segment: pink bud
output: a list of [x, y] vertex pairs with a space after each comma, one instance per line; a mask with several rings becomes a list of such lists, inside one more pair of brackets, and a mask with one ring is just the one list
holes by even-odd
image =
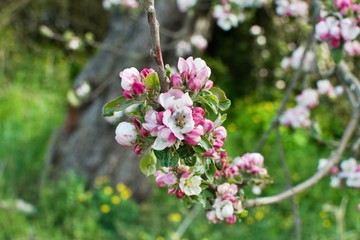
[[148, 136], [149, 132], [145, 129], [143, 128], [144, 127], [140, 128], [140, 134], [145, 137], [146, 136]]
[[201, 126], [197, 126], [199, 127], [195, 128], [188, 133], [185, 134], [185, 136], [184, 140], [190, 145], [194, 146], [198, 144], [201, 140], [201, 136], [204, 135], [203, 127]]
[[179, 189], [176, 193], [176, 197], [180, 199], [184, 197], [185, 195], [185, 193], [180, 190]]
[[155, 72], [154, 69], [150, 68], [146, 69], [148, 68], [144, 68], [140, 73], [141, 77], [146, 78], [148, 74]]
[[211, 120], [207, 119], [204, 119], [203, 127], [205, 132], [209, 132], [213, 130], [214, 128], [214, 124]]
[[215, 150], [215, 148], [213, 148], [207, 151], [202, 155], [206, 156], [212, 156], [214, 154]]
[[122, 92], [125, 98], [130, 99], [132, 99], [132, 96], [130, 92], [126, 90], [123, 89]]
[[204, 87], [207, 91], [208, 90], [213, 87], [213, 81], [211, 80], [207, 80], [205, 83]]
[[175, 189], [168, 189], [168, 195], [170, 195], [175, 194], [177, 190]]
[[226, 129], [222, 126], [221, 126], [219, 127], [218, 127], [215, 129], [213, 134], [216, 139], [219, 139], [223, 141], [226, 139], [227, 133]]
[[330, 171], [331, 174], [337, 174], [339, 172], [339, 168], [337, 166], [333, 166]]
[[134, 149], [133, 149], [136, 154], [138, 155], [142, 154], [143, 150], [141, 145], [139, 144], [135, 144], [134, 147]]
[[331, 47], [336, 48], [340, 46], [340, 40], [338, 39], [332, 38], [330, 42]]
[[171, 85], [177, 87], [182, 87], [183, 85], [183, 83], [181, 77], [175, 74], [173, 74], [173, 76], [172, 74], [170, 78], [171, 82]]
[[213, 145], [214, 148], [218, 149], [223, 147], [224, 143], [222, 140], [218, 139], [216, 139]]
[[141, 127], [141, 123], [136, 119], [138, 118], [134, 117], [133, 116], [132, 121], [136, 128], [140, 129]]
[[162, 125], [163, 124], [163, 120], [164, 112], [162, 111], [163, 112], [158, 112], [156, 116], [156, 120], [158, 124]]
[[227, 152], [225, 151], [221, 152], [220, 155], [221, 159], [226, 159], [227, 157]]
[[139, 95], [144, 93], [145, 91], [145, 86], [142, 82], [136, 81], [138, 82], [134, 82], [132, 86], [132, 90], [135, 94]]
[[226, 223], [229, 224], [234, 224], [236, 221], [236, 217], [237, 216], [233, 215], [230, 217], [226, 218]]
[[195, 77], [192, 77], [192, 79], [191, 77], [187, 83], [188, 87], [191, 91], [197, 91], [201, 89], [202, 87], [202, 80], [199, 79]]
[[205, 113], [203, 109], [200, 107], [194, 107], [192, 110], [192, 115], [195, 125], [195, 126], [202, 125], [203, 125], [204, 121], [204, 113]]

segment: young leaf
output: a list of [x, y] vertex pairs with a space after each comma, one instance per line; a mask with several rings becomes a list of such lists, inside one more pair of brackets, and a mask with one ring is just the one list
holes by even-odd
[[158, 75], [156, 72], [155, 72], [148, 74], [145, 79], [144, 82], [146, 89], [150, 90], [154, 90], [158, 92], [159, 92], [161, 87], [160, 88], [160, 83]]
[[216, 167], [214, 162], [211, 158], [207, 158], [205, 165], [205, 174], [207, 178], [211, 181], [213, 181], [215, 173], [216, 173]]
[[194, 166], [196, 162], [197, 159], [195, 155], [189, 157], [183, 158], [183, 160], [185, 164], [185, 165], [190, 166]]
[[135, 103], [134, 102], [133, 100], [127, 99], [123, 96], [121, 96], [105, 104], [103, 108], [103, 116], [105, 117], [109, 116], [113, 116], [113, 114], [114, 112], [123, 110]]
[[226, 96], [224, 92], [224, 91], [219, 88], [215, 87], [212, 87], [209, 91], [211, 92], [217, 97], [219, 102], [218, 106], [222, 112], [223, 111], [227, 110], [230, 106], [231, 104], [231, 102]]
[[331, 54], [333, 59], [336, 64], [339, 64], [343, 57], [343, 49], [341, 48], [334, 48], [332, 49], [331, 50]]
[[165, 148], [165, 149], [160, 151], [156, 150], [153, 150], [156, 157], [159, 161], [161, 166], [164, 167], [173, 167], [177, 164], [179, 160], [179, 156], [176, 152], [172, 152], [170, 148]]
[[152, 150], [151, 150], [141, 159], [140, 164], [140, 168], [141, 170], [144, 175], [149, 176], [155, 173], [156, 169], [156, 158]]
[[217, 107], [218, 109], [217, 103], [213, 98], [206, 96], [204, 97], [199, 97], [199, 101], [205, 106], [208, 106], [216, 115], [217, 113]]
[[207, 151], [207, 150], [211, 150], [212, 149], [212, 145], [206, 137], [202, 136], [201, 139], [201, 140], [198, 145], [199, 145], [204, 149]]

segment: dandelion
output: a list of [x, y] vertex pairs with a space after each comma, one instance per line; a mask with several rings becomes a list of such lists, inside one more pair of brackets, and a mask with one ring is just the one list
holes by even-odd
[[113, 192], [113, 190], [111, 186], [108, 186], [104, 187], [103, 191], [105, 195], [111, 195]]
[[102, 204], [100, 208], [100, 212], [104, 214], [106, 214], [110, 212], [110, 206], [106, 204]]
[[112, 196], [111, 199], [112, 204], [114, 205], [118, 205], [120, 202], [120, 198], [117, 196]]
[[129, 189], [128, 188], [124, 189], [121, 193], [120, 191], [120, 197], [125, 200], [129, 199], [131, 197], [132, 193], [133, 192]]
[[174, 222], [175, 223], [180, 222], [182, 218], [181, 214], [177, 213], [172, 213], [168, 215], [168, 219], [170, 222]]
[[121, 183], [118, 183], [116, 186], [117, 191], [120, 192], [127, 190], [128, 188], [125, 184]]

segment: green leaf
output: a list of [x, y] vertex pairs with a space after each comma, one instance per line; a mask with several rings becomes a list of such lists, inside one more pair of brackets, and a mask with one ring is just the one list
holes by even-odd
[[166, 76], [170, 79], [171, 75], [171, 68], [169, 64], [166, 64], [165, 67], [166, 72]]
[[202, 154], [206, 152], [206, 150], [202, 147], [198, 145], [194, 146], [193, 147], [194, 151], [197, 153]]
[[332, 48], [331, 50], [331, 54], [333, 59], [336, 64], [339, 64], [343, 57], [343, 49], [341, 48]]
[[199, 145], [204, 149], [207, 151], [207, 150], [211, 150], [212, 149], [212, 145], [206, 137], [202, 136], [201, 139], [201, 140], [198, 145]]
[[227, 110], [230, 107], [231, 103], [231, 101], [227, 98], [225, 93], [224, 92], [224, 91], [219, 88], [215, 87], [212, 87], [209, 91], [213, 93], [218, 99], [219, 103], [218, 102], [218, 106], [222, 112], [223, 111]]
[[224, 123], [227, 118], [227, 114], [222, 114], [224, 115], [219, 114], [217, 118], [214, 122], [214, 124], [215, 128], [222, 125], [223, 121]]
[[159, 161], [161, 166], [164, 167], [173, 167], [178, 163], [179, 159], [179, 155], [175, 152], [171, 151], [171, 149], [169, 148], [165, 148], [165, 149], [160, 151], [156, 150], [153, 150], [156, 157]]
[[141, 170], [144, 175], [149, 176], [155, 173], [156, 169], [156, 158], [152, 150], [151, 150], [141, 159], [140, 164], [140, 168]]
[[208, 106], [216, 115], [217, 113], [217, 107], [218, 109], [217, 103], [213, 98], [208, 96], [202, 97], [200, 95], [199, 100], [204, 106]]
[[109, 116], [113, 116], [113, 114], [114, 112], [123, 110], [132, 105], [136, 103], [136, 102], [130, 99], [127, 99], [123, 96], [121, 96], [105, 104], [103, 108], [103, 116], [105, 117]]
[[205, 174], [208, 179], [212, 182], [214, 178], [214, 176], [216, 172], [216, 167], [214, 162], [211, 158], [207, 158], [205, 165]]
[[180, 146], [177, 150], [177, 152], [180, 158], [185, 158], [189, 157], [194, 156], [195, 152], [191, 146], [187, 145], [184, 145]]
[[160, 91], [160, 83], [158, 75], [156, 72], [155, 72], [148, 74], [145, 79], [144, 82], [146, 89], [150, 90], [154, 90], [158, 92]]
[[194, 166], [197, 160], [197, 157], [194, 155], [190, 157], [183, 158], [183, 160], [185, 164], [185, 165], [190, 166]]

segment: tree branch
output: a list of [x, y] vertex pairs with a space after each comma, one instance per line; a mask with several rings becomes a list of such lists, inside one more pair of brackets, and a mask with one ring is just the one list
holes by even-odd
[[332, 167], [340, 161], [343, 153], [353, 134], [358, 126], [359, 118], [359, 111], [357, 108], [353, 113], [352, 117], [348, 124], [340, 142], [339, 146], [336, 151], [334, 155], [329, 160], [328, 164], [317, 172], [311, 177], [298, 185], [279, 194], [273, 196], [254, 199], [250, 199], [245, 204], [247, 208], [258, 206], [271, 204], [278, 203], [303, 191], [314, 185], [318, 182], [329, 172]]
[[154, 0], [144, 0], [143, 3], [145, 12], [146, 12], [150, 28], [151, 42], [151, 49], [150, 53], [154, 60], [157, 66], [157, 69], [159, 76], [161, 88], [161, 92], [165, 92], [169, 90], [169, 85], [166, 79], [164, 64], [162, 54], [160, 40], [159, 22], [158, 21], [156, 17], [156, 11], [155, 7]]

